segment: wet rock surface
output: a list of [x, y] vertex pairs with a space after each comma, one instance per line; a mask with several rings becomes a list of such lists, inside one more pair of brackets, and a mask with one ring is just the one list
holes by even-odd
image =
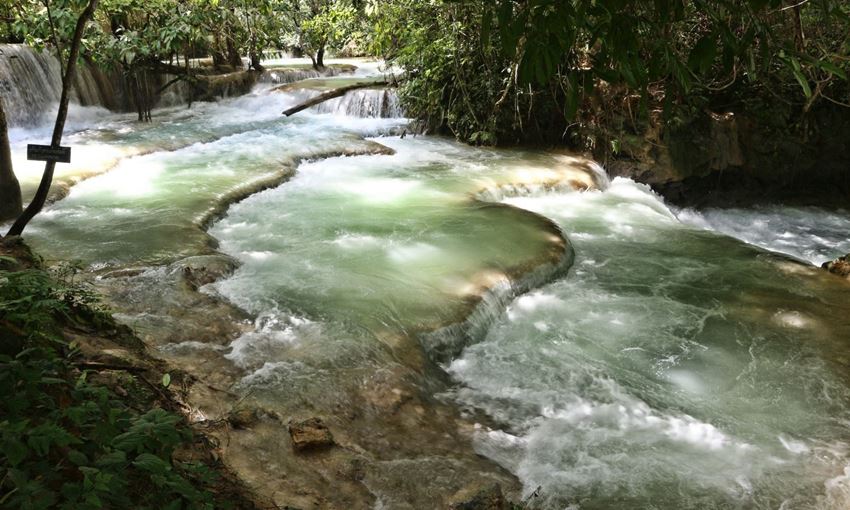
[[827, 262], [822, 265], [822, 268], [838, 276], [850, 279], [850, 254], [831, 261]]
[[[270, 370], [266, 388], [252, 390], [245, 385], [246, 370], [228, 359], [234, 341], [255, 331], [262, 324], [200, 285], [214, 274], [228, 274], [234, 267], [228, 256], [213, 255], [187, 258], [164, 267], [140, 268], [95, 280], [96, 288], [105, 295], [121, 321], [132, 326], [150, 348], [176, 370], [188, 374], [182, 387], [190, 418], [218, 441], [220, 458], [252, 489], [279, 507], [310, 509], [367, 509], [381, 501], [388, 508], [449, 508], [451, 497], [466, 488], [498, 483], [508, 495], [518, 492], [518, 481], [502, 468], [476, 454], [471, 443], [474, 427], [451, 406], [431, 397], [445, 390], [449, 381], [423, 383], [422, 373], [436, 370], [410, 339], [397, 338], [392, 348], [400, 363], [385, 367], [359, 366], [358, 353], [342, 349], [334, 363], [346, 363], [343, 369], [320, 368], [323, 363], [315, 360], [314, 346], [278, 345], [290, 364], [317, 366], [312, 377], [290, 379], [284, 370]], [[263, 368], [251, 365], [247, 373]], [[321, 420], [304, 419], [321, 415]]]
[[618, 138], [619, 146], [616, 154], [607, 153], [606, 144], [597, 144], [593, 153], [612, 177], [623, 176], [648, 184], [669, 202], [684, 207], [734, 207], [772, 203], [844, 208], [850, 198], [850, 180], [846, 178], [850, 154], [847, 148], [850, 117], [845, 110], [822, 106], [810, 111], [806, 134], [795, 129], [796, 120], [790, 118], [767, 120], [761, 111], [736, 108], [707, 112], [686, 125], [666, 131], [659, 125], [651, 125], [640, 135], [621, 134]]
[[451, 510], [508, 510], [512, 507], [504, 497], [501, 487], [497, 482], [481, 488], [472, 488], [462, 491], [455, 496], [455, 500], [451, 505]]
[[289, 432], [293, 447], [297, 451], [301, 452], [322, 449], [330, 447], [334, 445], [334, 441], [333, 436], [328, 428], [320, 418], [315, 417], [302, 421], [293, 422], [289, 424]]
[[243, 408], [241, 409], [235, 410], [228, 415], [227, 420], [230, 425], [238, 429], [248, 429], [256, 423], [258, 419], [257, 411], [255, 409]]
[[196, 289], [232, 274], [239, 265], [238, 261], [229, 256], [221, 254], [203, 255], [189, 257], [181, 260], [173, 265], [177, 269], [181, 272], [182, 279], [190, 286], [194, 289]]

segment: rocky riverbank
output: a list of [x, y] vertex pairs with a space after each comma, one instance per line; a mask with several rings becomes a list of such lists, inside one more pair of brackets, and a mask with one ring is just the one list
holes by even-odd
[[799, 112], [757, 109], [749, 104], [703, 112], [686, 124], [675, 127], [662, 127], [658, 121], [635, 129], [624, 119], [603, 126], [605, 134], [598, 138], [592, 150], [596, 159], [602, 162], [611, 176], [624, 176], [650, 185], [669, 202], [682, 207], [726, 207], [773, 203], [842, 208], [850, 202], [850, 109], [822, 105], [803, 115]]

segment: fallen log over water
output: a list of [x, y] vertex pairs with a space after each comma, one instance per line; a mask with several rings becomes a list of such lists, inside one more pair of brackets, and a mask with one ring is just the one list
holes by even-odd
[[390, 86], [391, 84], [387, 81], [359, 83], [342, 87], [325, 92], [315, 97], [296, 106], [283, 111], [282, 114], [286, 116], [290, 116], [303, 110], [332, 99], [343, 96], [350, 91], [365, 88]]

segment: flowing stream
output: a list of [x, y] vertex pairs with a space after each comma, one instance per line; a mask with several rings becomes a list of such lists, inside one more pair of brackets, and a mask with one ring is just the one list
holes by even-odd
[[[128, 267], [149, 267], [144, 285], [157, 288], [157, 267], [187, 256], [219, 250], [241, 262], [234, 274], [202, 287], [202, 292], [225, 299], [256, 319], [248, 330], [215, 346], [194, 342], [159, 347], [167, 354], [198, 358], [214, 350], [238, 375], [231, 389], [284, 410], [309, 402], [323, 411], [352, 412], [365, 377], [397, 365], [414, 368], [418, 388], [436, 393], [434, 403], [456, 407], [474, 427], [473, 448], [518, 477], [533, 508], [847, 508], [850, 504], [850, 328], [845, 282], [765, 249], [816, 264], [849, 250], [850, 214], [786, 208], [721, 211], [672, 211], [645, 186], [619, 178], [610, 183], [595, 165], [555, 153], [471, 148], [437, 137], [398, 137], [405, 124], [393, 94], [385, 90], [359, 91], [328, 105], [284, 119], [279, 112], [316, 92], [308, 89], [269, 94], [269, 83], [260, 83], [252, 95], [156, 112], [151, 124], [137, 124], [132, 116], [76, 106], [69, 124], [75, 162], [59, 174], [70, 184], [88, 176], [32, 222], [27, 239], [50, 260], [77, 260], [97, 274]], [[47, 127], [30, 126], [12, 130], [16, 166], [25, 190], [32, 193], [41, 167], [24, 161], [24, 145], [45, 139]], [[388, 488], [366, 478], [372, 492], [387, 508], [401, 507]], [[221, 204], [245, 198], [222, 212]]]

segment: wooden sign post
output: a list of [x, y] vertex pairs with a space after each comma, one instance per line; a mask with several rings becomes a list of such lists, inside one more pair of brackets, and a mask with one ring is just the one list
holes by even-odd
[[27, 147], [27, 160], [50, 161], [61, 163], [70, 163], [71, 159], [71, 148], [62, 146], [56, 147], [45, 145], [41, 145], [29, 144]]

